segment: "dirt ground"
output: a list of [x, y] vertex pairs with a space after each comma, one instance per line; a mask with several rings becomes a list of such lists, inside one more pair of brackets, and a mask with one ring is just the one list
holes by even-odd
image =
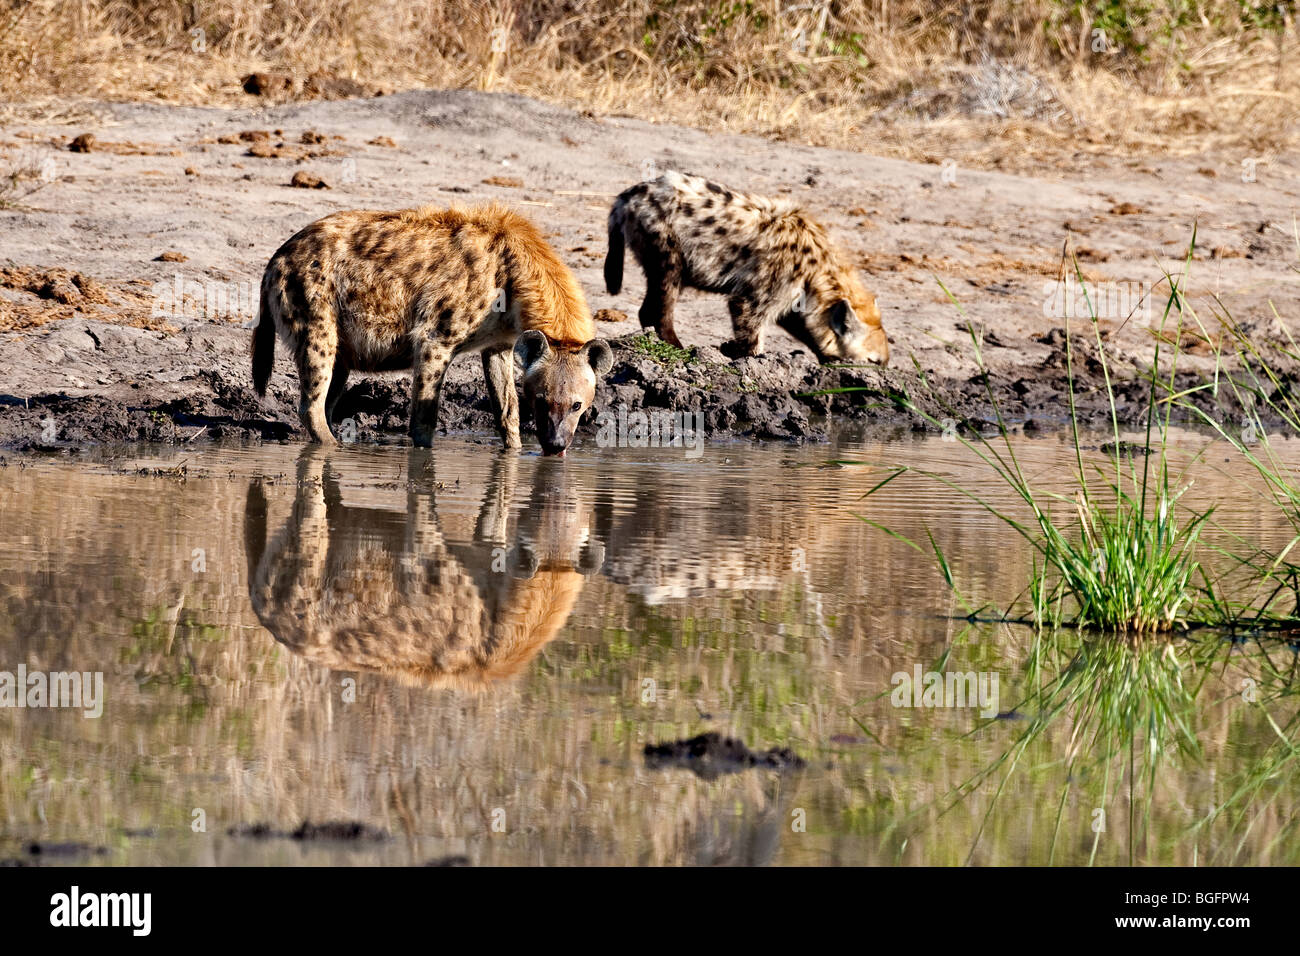
[[[1265, 164], [1226, 154], [1186, 159], [1078, 157], [1080, 166], [1037, 177], [968, 170], [582, 114], [507, 94], [426, 91], [379, 97], [236, 109], [98, 103], [71, 124], [9, 124], [0, 130], [0, 168], [39, 170], [39, 189], [0, 208], [0, 444], [18, 449], [109, 440], [202, 441], [245, 433], [271, 439], [299, 436], [295, 377], [281, 351], [269, 396], [260, 402], [251, 389], [248, 349], [261, 271], [278, 245], [310, 221], [337, 210], [501, 200], [538, 220], [584, 287], [604, 335], [616, 341], [617, 364], [597, 396], [597, 406], [702, 411], [710, 434], [775, 439], [819, 439], [828, 417], [921, 426], [898, 398], [911, 393], [935, 416], [978, 422], [992, 417], [965, 325], [967, 317], [981, 330], [992, 390], [1010, 420], [1053, 429], [1067, 419], [1064, 325], [1070, 294], [1058, 285], [1064, 249], [1072, 249], [1099, 300], [1107, 352], [1128, 421], [1143, 415], [1146, 386], [1134, 376], [1150, 365], [1168, 291], [1163, 270], [1181, 274], [1195, 227], [1196, 247], [1185, 288], [1209, 338], [1185, 332], [1179, 370], [1187, 383], [1212, 374], [1219, 309], [1263, 340], [1276, 340], [1297, 321], [1300, 163], [1295, 156]], [[860, 265], [879, 299], [894, 353], [889, 369], [823, 368], [775, 329], [766, 356], [730, 362], [715, 347], [731, 336], [725, 303], [718, 296], [684, 293], [676, 328], [694, 354], [685, 362], [647, 346], [634, 317], [645, 285], [632, 263], [621, 295], [606, 295], [601, 274], [608, 203], [626, 186], [670, 168], [702, 174], [743, 190], [795, 197], [823, 220]], [[356, 378], [338, 413], [355, 421], [359, 440], [402, 439], [405, 434], [407, 376]], [[448, 375], [441, 425], [449, 431], [491, 433], [478, 359], [461, 356]], [[1079, 401], [1088, 416], [1100, 413], [1102, 372], [1093, 347], [1076, 339]], [[1087, 314], [1077, 293], [1072, 315]]]

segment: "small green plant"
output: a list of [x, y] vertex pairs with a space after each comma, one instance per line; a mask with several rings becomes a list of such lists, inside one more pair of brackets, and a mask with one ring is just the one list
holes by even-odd
[[691, 364], [696, 361], [696, 356], [693, 350], [678, 348], [653, 335], [647, 333], [633, 337], [628, 344], [635, 351], [645, 355], [663, 365]]

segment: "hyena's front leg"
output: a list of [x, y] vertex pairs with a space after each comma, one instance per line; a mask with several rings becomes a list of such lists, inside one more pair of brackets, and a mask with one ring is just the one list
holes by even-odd
[[518, 396], [514, 381], [514, 358], [512, 345], [482, 353], [483, 370], [491, 404], [499, 432], [506, 448], [516, 449], [521, 447]]
[[409, 433], [413, 443], [419, 447], [431, 447], [436, 432], [441, 388], [446, 371], [454, 351], [451, 346], [427, 340], [416, 344], [411, 393]]
[[511, 507], [514, 497], [519, 457], [515, 455], [502, 453], [494, 459], [476, 524], [475, 540], [503, 544], [507, 542], [507, 530]]
[[722, 343], [719, 350], [732, 359], [748, 356], [754, 356], [762, 354], [766, 321], [766, 316], [756, 309], [751, 301], [742, 297], [733, 297], [727, 300], [733, 328], [733, 341]]

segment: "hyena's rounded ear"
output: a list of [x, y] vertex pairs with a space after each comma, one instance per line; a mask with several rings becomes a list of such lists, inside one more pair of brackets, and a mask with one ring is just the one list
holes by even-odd
[[844, 339], [853, 339], [863, 332], [863, 324], [847, 299], [840, 299], [832, 306], [828, 317], [831, 329], [837, 337]]
[[544, 333], [538, 330], [527, 330], [518, 337], [514, 346], [514, 354], [525, 370], [529, 369], [537, 362], [547, 357], [550, 353], [550, 345]]
[[608, 344], [602, 339], [594, 339], [583, 346], [580, 354], [590, 365], [598, 378], [609, 372], [614, 362], [612, 350]]

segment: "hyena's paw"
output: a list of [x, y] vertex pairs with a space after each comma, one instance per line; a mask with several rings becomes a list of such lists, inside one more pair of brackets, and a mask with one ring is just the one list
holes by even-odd
[[719, 345], [719, 349], [725, 357], [734, 360], [746, 357], [751, 357], [756, 354], [750, 344], [742, 343], [733, 339], [724, 342]]
[[658, 329], [657, 331], [661, 340], [674, 348], [684, 350], [685, 348], [675, 331], [671, 329]]
[[657, 321], [647, 321], [642, 319], [642, 329], [648, 335], [652, 333], [665, 343], [679, 349], [685, 349], [679, 338], [673, 329], [663, 329]]

